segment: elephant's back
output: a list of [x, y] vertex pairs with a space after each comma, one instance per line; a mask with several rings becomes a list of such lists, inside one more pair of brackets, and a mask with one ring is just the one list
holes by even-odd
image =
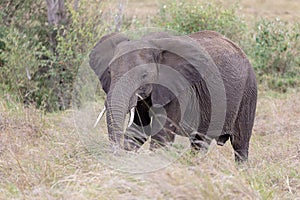
[[200, 46], [205, 49], [212, 59], [219, 70], [224, 82], [225, 86], [227, 90], [235, 89], [239, 91], [243, 90], [243, 87], [247, 78], [250, 68], [252, 68], [245, 54], [240, 47], [222, 35], [216, 32], [212, 31], [201, 31], [190, 35], [191, 38], [197, 41]]
[[242, 49], [236, 44], [235, 43], [219, 33], [218, 33], [214, 31], [204, 30], [206, 31], [201, 31], [194, 33], [188, 36], [195, 40], [212, 56], [223, 54], [234, 54], [241, 57], [242, 58], [246, 59], [246, 56]]
[[252, 69], [251, 65], [242, 49], [237, 45], [233, 42], [222, 35], [216, 32], [212, 31], [202, 31], [189, 35], [192, 39], [196, 40], [201, 47], [206, 50], [218, 68], [224, 81], [225, 86], [227, 85], [240, 90], [244, 88], [237, 88], [235, 87], [240, 87], [244, 85], [246, 80], [249, 73], [249, 69]]

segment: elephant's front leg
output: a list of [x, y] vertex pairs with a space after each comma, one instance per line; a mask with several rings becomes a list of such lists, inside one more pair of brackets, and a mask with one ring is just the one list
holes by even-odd
[[151, 137], [150, 148], [151, 150], [169, 145], [170, 145], [174, 142], [178, 124], [181, 116], [179, 103], [176, 98], [175, 100], [163, 107], [151, 108], [152, 114], [152, 122]]
[[149, 136], [148, 137], [147, 133], [150, 132], [149, 127], [145, 126], [145, 127], [137, 125], [136, 123], [133, 123], [132, 126], [128, 127], [124, 136], [124, 142], [125, 150], [131, 151], [138, 150], [147, 140]]
[[152, 150], [163, 147], [169, 145], [170, 145], [174, 142], [175, 138], [175, 134], [176, 128], [171, 123], [167, 122], [166, 122], [165, 126], [159, 131], [156, 133], [151, 133], [154, 135], [151, 135], [150, 150]]

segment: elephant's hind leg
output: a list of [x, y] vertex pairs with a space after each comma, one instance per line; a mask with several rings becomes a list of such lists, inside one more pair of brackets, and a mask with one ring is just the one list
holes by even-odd
[[248, 93], [248, 96], [244, 97], [241, 103], [241, 104], [237, 118], [235, 122], [234, 131], [230, 138], [235, 154], [235, 161], [240, 162], [247, 161], [248, 157], [249, 144], [252, 132], [252, 130], [254, 122], [256, 106], [256, 91], [253, 90], [253, 92]]

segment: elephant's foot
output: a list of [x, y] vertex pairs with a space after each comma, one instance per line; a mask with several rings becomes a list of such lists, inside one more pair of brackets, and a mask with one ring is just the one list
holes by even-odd
[[211, 140], [205, 137], [205, 134], [201, 134], [197, 132], [198, 133], [193, 133], [190, 137], [191, 148], [191, 152], [195, 154], [198, 152], [207, 152], [208, 148], [210, 144]]
[[150, 150], [154, 151], [154, 150], [169, 146], [174, 142], [175, 138], [175, 133], [174, 133], [167, 131], [165, 132], [163, 131], [151, 136], [150, 149]]
[[207, 153], [209, 144], [206, 142], [198, 140], [199, 141], [196, 141], [192, 143], [191, 144], [191, 154], [193, 155], [197, 155], [199, 153], [205, 153], [203, 154]]
[[134, 124], [131, 127], [127, 128], [126, 132], [124, 136], [124, 149], [128, 151], [137, 151], [147, 140], [148, 136], [144, 133], [143, 134], [142, 128]]
[[151, 151], [155, 151], [159, 149], [161, 149], [168, 146], [168, 144], [164, 142], [151, 139], [150, 145], [150, 149]]
[[231, 143], [234, 150], [235, 160], [238, 163], [243, 163], [247, 161], [248, 159], [248, 152], [249, 146], [250, 134], [246, 135], [234, 135], [230, 137]]
[[147, 138], [143, 138], [133, 137], [125, 136], [124, 139], [124, 149], [128, 151], [136, 151], [146, 142]]
[[248, 159], [248, 150], [244, 149], [239, 149], [241, 150], [234, 150], [235, 157], [235, 161], [239, 164], [241, 163], [245, 163]]

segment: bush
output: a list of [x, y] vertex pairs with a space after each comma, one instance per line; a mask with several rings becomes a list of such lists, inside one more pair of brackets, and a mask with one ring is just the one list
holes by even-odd
[[180, 33], [185, 34], [196, 32], [202, 30], [212, 30], [216, 31], [237, 42], [240, 41], [243, 36], [246, 29], [246, 25], [242, 19], [236, 15], [236, 7], [232, 7], [228, 9], [224, 9], [221, 4], [213, 3], [198, 3], [200, 2], [195, 0], [186, 2], [177, 0], [168, 0], [165, 4], [161, 6], [160, 12], [158, 16], [154, 19], [154, 23], [159, 26], [165, 28], [174, 30]]
[[289, 24], [278, 19], [272, 21], [264, 19], [256, 23], [254, 34], [255, 41], [251, 42], [252, 49], [248, 49], [248, 54], [251, 56], [252, 62], [257, 74], [259, 82], [268, 88], [284, 92], [286, 91], [288, 87], [293, 87], [300, 86], [300, 51], [299, 53], [300, 45], [300, 24]]
[[[73, 4], [80, 1], [65, 0], [65, 5], [67, 20], [57, 26], [50, 26], [47, 20], [46, 1], [42, 0], [3, 0], [0, 4], [0, 92], [8, 92], [23, 102], [35, 104], [39, 108], [50, 111], [68, 108], [70, 104], [73, 83], [78, 68], [86, 57], [89, 51], [98, 39], [107, 32], [118, 31], [123, 28], [141, 27], [143, 23], [138, 19], [125, 19], [123, 15], [123, 4], [118, 4], [104, 3], [100, 0], [82, 0], [77, 6]], [[159, 13], [152, 21], [153, 25], [175, 30], [181, 34], [186, 34], [203, 30], [213, 30], [221, 33], [239, 44], [247, 53], [257, 73], [258, 82], [269, 88], [280, 91], [285, 91], [290, 87], [300, 86], [300, 56], [299, 50], [300, 24], [293, 25], [277, 20], [273, 21], [263, 20], [257, 22], [254, 28], [250, 32], [243, 19], [236, 14], [236, 6], [225, 9], [221, 4], [213, 3], [200, 3], [195, 0], [185, 2], [177, 0], [168, 0], [161, 7]]]
[[43, 4], [44, 0], [36, 0], [38, 1], [28, 0], [25, 1], [21, 0], [12, 1], [4, 0], [0, 3], [1, 12], [0, 10], [0, 32], [1, 30], [0, 39], [0, 83], [1, 89], [16, 94], [19, 99], [26, 95], [28, 91], [30, 91], [27, 73], [34, 69], [36, 71], [38, 63], [34, 52], [38, 50], [42, 41], [47, 37], [47, 32], [46, 27], [42, 26], [45, 22], [47, 18], [43, 15], [44, 9]]
[[[1, 22], [0, 47], [0, 88], [11, 94], [15, 94], [16, 98], [25, 103], [34, 104], [38, 107], [47, 111], [52, 111], [65, 109], [70, 106], [71, 97], [74, 79], [77, 73], [78, 68], [86, 57], [89, 51], [102, 34], [113, 29], [117, 29], [116, 20], [110, 16], [115, 14], [116, 10], [108, 9], [104, 12], [105, 8], [111, 6], [99, 0], [82, 0], [79, 4], [75, 6], [73, 1], [65, 1], [65, 5], [67, 20], [60, 24], [55, 26], [49, 25], [46, 16], [46, 1], [42, 0], [22, 0], [12, 1], [4, 0], [0, 5], [1, 10], [0, 15]], [[118, 13], [120, 18], [122, 18], [122, 13]], [[43, 9], [36, 9], [40, 7]]]
[[1, 60], [3, 60], [3, 66], [1, 67], [0, 80], [5, 87], [4, 89], [9, 92], [22, 94], [22, 95], [26, 96], [26, 93], [32, 89], [30, 85], [29, 79], [31, 79], [30, 71], [37, 68], [39, 64], [38, 60], [35, 56], [34, 52], [37, 51], [38, 47], [34, 48], [31, 43], [27, 39], [27, 35], [19, 31], [15, 27], [10, 27], [4, 32], [4, 36], [1, 41], [5, 46], [1, 51]]

